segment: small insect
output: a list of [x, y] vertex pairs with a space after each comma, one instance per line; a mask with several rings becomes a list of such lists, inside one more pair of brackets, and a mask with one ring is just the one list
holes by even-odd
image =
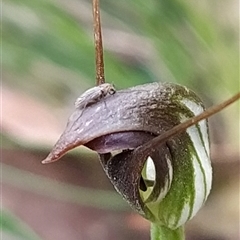
[[89, 89], [82, 94], [75, 102], [75, 107], [79, 109], [83, 109], [88, 106], [97, 102], [101, 99], [108, 95], [113, 95], [116, 91], [113, 85], [114, 84], [105, 83], [100, 85], [99, 85]]

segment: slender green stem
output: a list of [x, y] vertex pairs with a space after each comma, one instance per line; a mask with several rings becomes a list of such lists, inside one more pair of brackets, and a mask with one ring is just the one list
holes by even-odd
[[185, 240], [184, 231], [184, 227], [182, 226], [178, 228], [175, 230], [170, 229], [164, 226], [160, 226], [156, 224], [152, 223], [151, 224], [151, 240]]

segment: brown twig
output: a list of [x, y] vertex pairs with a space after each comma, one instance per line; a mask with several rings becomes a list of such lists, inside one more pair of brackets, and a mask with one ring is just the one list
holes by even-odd
[[99, 85], [105, 83], [104, 70], [103, 50], [102, 41], [101, 26], [100, 15], [99, 4], [99, 0], [93, 0], [93, 10], [94, 28], [94, 39], [95, 49], [96, 67], [96, 85]]
[[202, 113], [189, 119], [184, 122], [179, 124], [167, 131], [151, 140], [140, 147], [145, 153], [147, 153], [149, 148], [150, 149], [156, 147], [162, 144], [162, 143], [166, 141], [170, 138], [186, 130], [187, 128], [192, 126], [196, 124], [200, 121], [206, 119], [215, 114], [219, 112], [225, 108], [239, 99], [240, 99], [240, 92], [235, 95], [229, 99], [225, 101], [224, 102], [214, 106], [212, 106], [207, 109]]

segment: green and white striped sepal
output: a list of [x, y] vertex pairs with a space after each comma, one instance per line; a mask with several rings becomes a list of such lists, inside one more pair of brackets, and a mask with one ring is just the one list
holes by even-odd
[[[198, 124], [187, 129], [185, 133], [173, 138], [167, 142], [167, 146], [170, 152], [170, 156], [165, 154], [169, 174], [167, 174], [158, 197], [154, 197], [156, 174], [161, 174], [161, 171], [157, 171], [154, 163], [156, 160], [149, 156], [142, 172], [142, 176], [147, 187], [146, 191], [139, 190], [145, 206], [145, 213], [155, 222], [165, 226], [171, 229], [175, 229], [183, 225], [195, 215], [205, 202], [210, 192], [212, 183], [212, 169], [210, 160], [208, 128], [207, 120], [201, 120]], [[185, 120], [197, 115], [205, 110], [200, 100], [192, 95], [186, 94], [174, 94], [172, 98], [173, 103], [179, 106], [177, 111], [174, 113], [180, 122], [184, 122]], [[182, 93], [189, 91], [186, 88]]]

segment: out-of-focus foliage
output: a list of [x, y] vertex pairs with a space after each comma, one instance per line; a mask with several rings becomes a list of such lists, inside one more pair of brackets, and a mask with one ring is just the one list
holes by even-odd
[[[115, 84], [117, 89], [154, 81], [169, 81], [188, 86], [201, 96], [208, 106], [222, 101], [239, 90], [238, 14], [238, 3], [234, 0], [227, 1], [221, 0], [202, 1], [180, 0], [173, 0], [127, 1], [100, 0], [102, 20], [105, 56], [105, 69], [107, 81]], [[67, 117], [73, 108], [73, 102], [83, 91], [95, 84], [95, 68], [91, 1], [87, 0], [3, 0], [2, 33], [2, 67], [3, 89], [3, 108], [2, 135], [3, 145], [14, 148], [24, 145], [34, 150], [49, 146], [43, 138], [57, 139], [57, 135], [61, 133]], [[238, 113], [240, 104], [236, 104], [218, 118], [214, 118], [211, 131], [215, 132], [213, 142], [218, 143], [229, 144], [229, 151], [236, 151], [239, 147], [239, 131], [235, 131], [239, 126]], [[15, 220], [10, 220], [14, 228]]]
[[[238, 46], [237, 38], [236, 25], [230, 22], [229, 18], [234, 7], [229, 3], [224, 6], [224, 1], [205, 1], [197, 2], [173, 0], [169, 1], [159, 1], [155, 0], [131, 2], [125, 0], [121, 1], [113, 1], [105, 0], [101, 2], [103, 31], [106, 53], [105, 63], [107, 80], [114, 83], [120, 88], [145, 82], [158, 81], [173, 81], [183, 84], [191, 85], [200, 91], [209, 91], [206, 95], [210, 94], [219, 96], [218, 91], [234, 91], [238, 82], [238, 54], [236, 50]], [[56, 98], [62, 101], [71, 93], [82, 92], [84, 87], [93, 85], [95, 76], [93, 38], [91, 22], [91, 1], [53, 1], [49, 0], [33, 1], [26, 0], [20, 1], [9, 0], [3, 3], [3, 42], [4, 50], [3, 65], [6, 72], [13, 75], [7, 75], [7, 81], [32, 90], [40, 97]], [[17, 77], [17, 82], [11, 76]], [[229, 6], [229, 11], [224, 10]]]
[[8, 240], [6, 239], [13, 240], [40, 240], [40, 238], [25, 224], [19, 219], [7, 210], [1, 210], [1, 235], [2, 239]]

